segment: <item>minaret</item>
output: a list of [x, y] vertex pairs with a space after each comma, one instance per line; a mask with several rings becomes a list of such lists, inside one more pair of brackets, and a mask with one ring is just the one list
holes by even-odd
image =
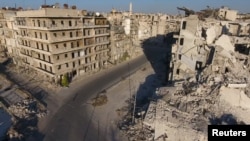
[[129, 11], [130, 17], [132, 14], [132, 2], [130, 2]]

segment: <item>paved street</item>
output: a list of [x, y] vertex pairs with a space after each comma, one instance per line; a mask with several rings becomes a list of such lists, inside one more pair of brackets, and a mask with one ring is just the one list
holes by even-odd
[[128, 63], [124, 63], [109, 70], [105, 70], [99, 74], [96, 75], [91, 79], [84, 80], [86, 79], [79, 80], [71, 85], [68, 89], [63, 90], [61, 93], [66, 97], [64, 103], [57, 111], [54, 115], [52, 110], [52, 116], [47, 125], [44, 129], [45, 133], [44, 141], [70, 141], [68, 140], [77, 141], [95, 141], [100, 140], [98, 135], [103, 131], [96, 130], [90, 121], [91, 115], [92, 113], [87, 113], [86, 107], [89, 105], [88, 100], [93, 97], [101, 91], [110, 87], [118, 82], [125, 77], [130, 73], [134, 72], [145, 64], [147, 60], [143, 55], [133, 60]]

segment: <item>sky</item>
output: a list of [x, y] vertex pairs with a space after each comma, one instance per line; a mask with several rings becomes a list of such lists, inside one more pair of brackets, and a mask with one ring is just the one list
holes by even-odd
[[182, 11], [178, 11], [176, 7], [182, 7], [184, 6], [193, 10], [198, 11], [202, 9], [204, 9], [208, 6], [212, 8], [219, 8], [222, 6], [226, 6], [232, 9], [237, 10], [241, 13], [250, 13], [250, 0], [0, 0], [0, 7], [14, 7], [18, 7], [38, 9], [40, 6], [46, 2], [48, 5], [52, 5], [56, 3], [60, 3], [61, 6], [66, 3], [68, 3], [69, 7], [71, 5], [76, 5], [78, 9], [84, 9], [89, 11], [104, 12], [110, 12], [112, 8], [123, 11], [128, 11], [129, 7], [129, 3], [132, 2], [133, 6], [133, 12], [152, 13], [160, 13], [175, 14], [182, 13]]

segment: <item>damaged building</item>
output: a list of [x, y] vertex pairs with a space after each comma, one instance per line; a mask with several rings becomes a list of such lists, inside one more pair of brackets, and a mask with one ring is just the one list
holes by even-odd
[[250, 112], [249, 101], [250, 103], [249, 76], [250, 69], [249, 66], [249, 58], [250, 32], [249, 27], [250, 23], [246, 21], [238, 20], [234, 10], [223, 8], [219, 11], [221, 17], [215, 16], [209, 16], [205, 18], [197, 13], [186, 9], [189, 14], [182, 18], [180, 26], [180, 30], [178, 34], [173, 37], [177, 39], [175, 44], [171, 48], [171, 55], [169, 71], [166, 76], [168, 81], [167, 86], [157, 88], [154, 95], [149, 99], [151, 99], [145, 115], [140, 114], [141, 111], [135, 111], [135, 115], [139, 117], [136, 124], [126, 129], [126, 133], [132, 140], [139, 137], [143, 137], [143, 140], [153, 140], [158, 141], [169, 140], [194, 141], [192, 140], [207, 141], [207, 125], [222, 125], [249, 124], [250, 120], [249, 116]]
[[87, 13], [84, 11], [72, 9], [46, 8], [42, 8], [38, 10], [24, 11], [18, 11], [15, 19], [15, 23], [18, 29], [17, 35], [18, 45], [20, 49], [20, 54], [21, 60], [17, 63], [36, 70], [45, 76], [49, 78], [49, 80], [57, 83], [64, 75], [71, 80], [74, 76], [83, 75], [97, 71], [103, 68], [107, 67], [110, 56], [109, 52], [110, 48], [109, 47], [110, 41], [109, 24], [106, 18], [105, 18], [98, 13]]

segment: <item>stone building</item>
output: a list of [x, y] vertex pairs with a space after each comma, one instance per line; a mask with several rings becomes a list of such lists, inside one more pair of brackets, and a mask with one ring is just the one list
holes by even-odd
[[8, 10], [0, 10], [0, 57], [2, 60], [6, 60], [8, 58], [6, 57], [11, 57], [16, 56], [18, 50], [16, 49], [17, 45], [15, 34], [14, 34], [16, 30], [14, 23], [14, 18], [16, 11]]
[[18, 11], [15, 20], [17, 28], [19, 29], [17, 34], [18, 44], [20, 48], [20, 55], [22, 59], [18, 61], [25, 66], [35, 69], [52, 81], [59, 82], [63, 75], [71, 79], [75, 76], [88, 74], [99, 70], [103, 68], [107, 67], [110, 56], [109, 52], [110, 50], [109, 46], [110, 42], [109, 35], [109, 24], [106, 18], [105, 18], [98, 13], [96, 14], [88, 14], [84, 11], [72, 9], [46, 8], [42, 8], [38, 10], [24, 11]]
[[129, 17], [127, 16], [122, 12], [112, 9], [113, 10], [109, 13], [108, 13], [107, 17], [110, 23], [110, 38], [111, 44], [110, 42], [111, 50], [111, 57], [110, 61], [115, 64], [121, 62], [125, 60], [132, 55], [130, 51], [133, 50], [130, 48], [133, 48], [130, 39], [130, 34], [129, 36], [130, 28]]

